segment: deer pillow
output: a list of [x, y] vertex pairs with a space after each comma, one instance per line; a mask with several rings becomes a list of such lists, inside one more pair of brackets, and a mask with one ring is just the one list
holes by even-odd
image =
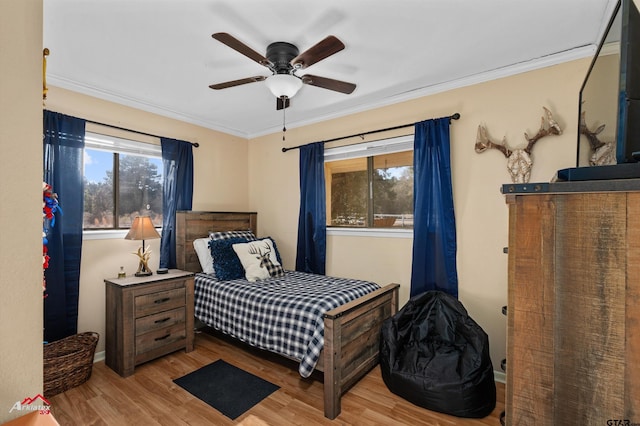
[[233, 249], [237, 255], [241, 262], [245, 272], [245, 276], [247, 280], [253, 282], [273, 277], [280, 277], [284, 276], [284, 269], [278, 261], [275, 248], [271, 239], [266, 238], [260, 240], [243, 243], [233, 244]]

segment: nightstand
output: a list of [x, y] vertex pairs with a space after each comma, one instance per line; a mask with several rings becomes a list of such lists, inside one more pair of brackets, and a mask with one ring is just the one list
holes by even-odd
[[194, 273], [173, 269], [166, 274], [156, 274], [145, 277], [134, 277], [105, 279], [106, 291], [106, 335], [105, 339], [106, 365], [125, 378], [134, 372], [135, 366], [183, 348], [188, 352], [194, 350]]

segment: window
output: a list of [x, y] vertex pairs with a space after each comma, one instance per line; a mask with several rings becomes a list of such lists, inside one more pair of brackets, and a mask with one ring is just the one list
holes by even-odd
[[85, 138], [84, 163], [84, 213], [83, 226], [85, 230], [108, 229], [125, 229], [130, 227], [134, 218], [139, 215], [149, 215], [155, 226], [162, 227], [162, 169], [161, 146], [91, 133], [86, 133]]
[[327, 198], [327, 226], [336, 227], [412, 229], [413, 225], [413, 135], [396, 138], [335, 148], [325, 149], [325, 174]]

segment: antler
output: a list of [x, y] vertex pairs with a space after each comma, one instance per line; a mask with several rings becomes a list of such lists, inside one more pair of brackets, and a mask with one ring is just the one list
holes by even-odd
[[511, 154], [513, 152], [506, 147], [506, 137], [504, 137], [501, 144], [495, 143], [490, 140], [487, 134], [487, 129], [482, 125], [478, 125], [477, 137], [475, 147], [475, 151], [480, 154], [490, 148], [497, 149], [503, 153], [507, 159]]
[[252, 244], [250, 244], [248, 252], [250, 254], [256, 254], [260, 256], [264, 256], [270, 253], [270, 247], [268, 243], [264, 242], [265, 253], [262, 252], [261, 248], [256, 245]]
[[[481, 153], [490, 148], [494, 148], [500, 150], [507, 158], [507, 168], [514, 183], [524, 183], [528, 182], [533, 164], [531, 153], [533, 147], [538, 140], [549, 135], [561, 135], [562, 131], [559, 125], [554, 119], [549, 109], [543, 107], [546, 115], [542, 117], [540, 129], [537, 134], [530, 138], [526, 132], [523, 134], [528, 142], [527, 148], [510, 150], [506, 145], [506, 137], [503, 139], [501, 144], [494, 143], [489, 138], [485, 127], [481, 125], [478, 126], [477, 137], [475, 148], [476, 153]], [[545, 116], [548, 123], [548, 128], [545, 124]]]
[[532, 149], [536, 142], [540, 139], [546, 136], [551, 135], [559, 135], [563, 133], [559, 125], [554, 119], [550, 110], [545, 107], [543, 107], [549, 126], [548, 128], [545, 128], [545, 115], [541, 119], [541, 125], [539, 130], [537, 134], [530, 138], [526, 132], [524, 134], [525, 138], [528, 142], [528, 144], [524, 151], [531, 155]]
[[595, 131], [590, 131], [586, 124], [585, 113], [584, 110], [581, 114], [579, 126], [580, 133], [586, 136], [592, 150], [594, 151], [607, 144], [598, 139], [598, 135], [604, 130], [605, 124], [600, 125]]

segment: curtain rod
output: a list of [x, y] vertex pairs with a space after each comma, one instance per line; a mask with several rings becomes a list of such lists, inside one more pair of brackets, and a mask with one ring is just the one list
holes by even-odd
[[[139, 131], [129, 129], [109, 124], [99, 122], [91, 120], [84, 120], [88, 123], [94, 124], [107, 127], [134, 133], [142, 135], [147, 136], [158, 138], [163, 138], [163, 137], [156, 135]], [[195, 142], [188, 142], [191, 143], [195, 148], [199, 147], [199, 143]]]
[[[388, 131], [409, 127], [414, 126], [416, 124], [414, 123], [402, 125], [392, 127], [360, 133], [354, 134], [347, 136], [339, 137], [323, 141], [325, 143], [327, 143], [339, 140], [346, 139], [358, 136], [362, 138], [366, 135]], [[290, 150], [298, 149], [305, 145], [298, 145], [300, 146], [288, 147], [290, 148], [283, 147], [281, 152], [286, 152]], [[461, 117], [459, 113], [455, 113], [447, 118], [457, 120]]]

